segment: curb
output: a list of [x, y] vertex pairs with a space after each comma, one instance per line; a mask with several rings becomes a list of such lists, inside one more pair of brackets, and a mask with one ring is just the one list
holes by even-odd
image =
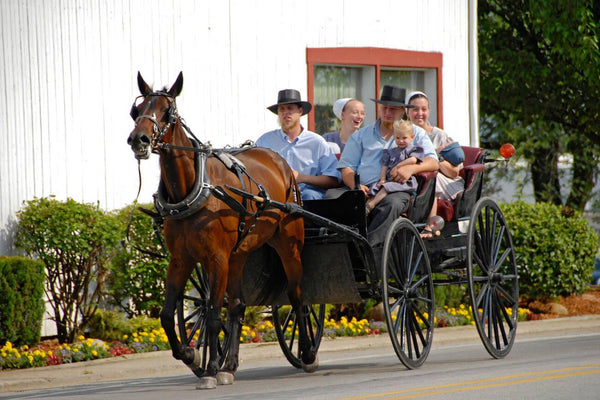
[[[169, 350], [148, 353], [132, 354], [111, 358], [51, 366], [14, 370], [0, 371], [0, 393], [6, 393], [77, 385], [128, 379], [172, 376], [190, 374], [189, 369], [181, 362], [173, 358]], [[600, 314], [533, 321], [519, 322], [516, 341], [569, 334], [587, 334], [600, 332]], [[341, 337], [323, 340], [318, 353], [325, 353], [345, 351], [356, 349], [383, 348], [392, 348], [389, 336], [385, 334], [373, 336]], [[432, 349], [462, 343], [480, 343], [477, 329], [473, 326], [460, 326], [434, 329]], [[240, 345], [240, 365], [249, 360], [279, 358], [284, 356], [277, 342], [249, 343]]]

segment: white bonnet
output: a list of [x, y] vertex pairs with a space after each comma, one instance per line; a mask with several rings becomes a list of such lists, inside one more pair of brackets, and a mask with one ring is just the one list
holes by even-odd
[[428, 97], [424, 92], [420, 91], [412, 91], [406, 96], [406, 101], [404, 102], [408, 105], [411, 98], [417, 95], [420, 95], [428, 99]]
[[352, 100], [352, 98], [343, 98], [335, 101], [333, 107], [333, 111], [337, 118], [341, 120], [341, 115], [344, 108], [348, 101]]

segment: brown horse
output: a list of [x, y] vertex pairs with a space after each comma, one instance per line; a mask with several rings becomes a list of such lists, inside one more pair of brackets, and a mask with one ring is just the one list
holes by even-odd
[[[154, 92], [138, 72], [138, 84], [141, 102], [132, 106], [131, 115], [135, 122], [135, 127], [127, 139], [137, 159], [147, 159], [151, 151], [159, 153], [161, 170], [160, 201], [155, 203], [164, 218], [164, 231], [167, 247], [171, 255], [166, 281], [166, 297], [161, 314], [161, 323], [168, 337], [174, 358], [181, 360], [201, 377], [198, 388], [214, 388], [218, 384], [231, 384], [238, 365], [239, 339], [245, 308], [242, 290], [242, 271], [251, 252], [266, 244], [272, 246], [280, 258], [287, 278], [289, 299], [300, 321], [304, 320], [301, 288], [302, 266], [300, 257], [304, 240], [304, 227], [302, 218], [274, 208], [264, 207], [261, 203], [242, 199], [225, 187], [235, 187], [258, 196], [284, 203], [299, 201], [300, 196], [291, 169], [280, 156], [269, 150], [255, 147], [236, 153], [235, 157], [218, 158], [209, 146], [200, 145], [188, 137], [189, 130], [178, 114], [175, 99], [182, 91], [183, 79], [181, 72], [171, 88]], [[182, 301], [186, 283], [198, 262], [207, 275], [210, 289], [205, 328], [208, 334], [209, 361], [205, 370], [200, 371], [200, 356], [197, 349], [183, 345], [176, 336], [174, 315], [178, 301]], [[221, 328], [221, 312], [226, 292], [230, 318], [233, 325], [230, 334], [230, 345], [223, 368], [219, 371], [218, 334]], [[317, 369], [318, 363], [305, 326], [300, 323], [299, 330], [301, 358], [307, 372]], [[226, 165], [229, 161], [242, 166], [247, 173], [236, 173]], [[192, 192], [193, 201], [187, 202]], [[202, 153], [199, 162], [196, 153]], [[259, 184], [253, 177], [259, 177]]]

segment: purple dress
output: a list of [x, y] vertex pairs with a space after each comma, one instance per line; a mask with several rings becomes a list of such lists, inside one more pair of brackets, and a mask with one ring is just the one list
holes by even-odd
[[339, 131], [335, 132], [332, 132], [324, 134], [323, 137], [327, 142], [331, 142], [335, 143], [339, 146], [340, 150], [340, 153], [343, 152], [345, 145], [341, 140]]
[[[380, 164], [388, 167], [386, 178], [386, 182], [381, 186], [385, 188], [387, 193], [402, 192], [412, 193], [416, 191], [419, 183], [413, 175], [404, 183], [396, 182], [391, 179], [389, 174], [390, 170], [400, 162], [412, 157], [416, 157], [419, 163], [424, 159], [424, 153], [422, 147], [414, 146], [410, 144], [404, 148], [397, 147], [390, 149], [383, 149]], [[380, 189], [375, 182], [371, 186], [369, 194], [371, 196], [375, 196]]]

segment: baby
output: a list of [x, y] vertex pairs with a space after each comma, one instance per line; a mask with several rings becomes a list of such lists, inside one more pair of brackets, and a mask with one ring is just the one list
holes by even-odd
[[416, 179], [413, 175], [406, 182], [402, 183], [391, 180], [389, 175], [389, 171], [396, 166], [411, 165], [422, 161], [424, 156], [422, 148], [414, 146], [411, 143], [414, 138], [413, 124], [409, 121], [402, 120], [394, 122], [394, 140], [397, 147], [383, 150], [381, 161], [381, 168], [379, 181], [371, 185], [369, 194], [370, 198], [366, 204], [366, 209], [367, 215], [388, 193], [399, 192], [407, 192], [411, 193], [416, 191], [418, 184]]

